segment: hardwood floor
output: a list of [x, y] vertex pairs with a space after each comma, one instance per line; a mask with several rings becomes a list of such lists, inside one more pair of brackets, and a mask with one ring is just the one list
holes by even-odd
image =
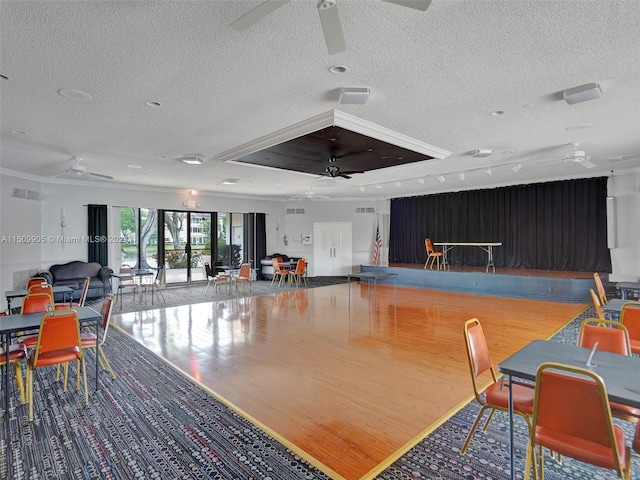
[[467, 318], [478, 317], [482, 323], [495, 364], [536, 338], [548, 338], [586, 308], [587, 304], [572, 304], [460, 294], [399, 287], [395, 308], [392, 287], [378, 286], [377, 311], [368, 302], [366, 285], [351, 284], [351, 310], [348, 309], [348, 289], [346, 284], [255, 297], [116, 315], [113, 322], [140, 342], [198, 381], [333, 478], [357, 479], [373, 477], [471, 398], [471, 384], [461, 327]]

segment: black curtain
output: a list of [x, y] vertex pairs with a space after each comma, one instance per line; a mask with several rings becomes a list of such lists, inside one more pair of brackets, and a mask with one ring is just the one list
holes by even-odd
[[244, 261], [251, 261], [254, 268], [260, 268], [260, 260], [266, 256], [266, 215], [263, 213], [248, 213], [243, 215], [244, 227]]
[[[497, 267], [554, 270], [611, 272], [610, 253], [607, 244], [607, 224], [606, 211], [607, 177], [602, 177], [505, 187], [501, 188], [391, 199], [391, 216], [389, 261], [395, 263], [424, 263], [426, 256], [423, 238], [429, 237], [434, 242], [502, 242], [502, 246], [494, 249], [494, 260]], [[481, 266], [486, 264], [486, 253], [478, 248], [454, 248], [449, 253], [449, 262], [453, 265]]]
[[88, 246], [88, 262], [97, 262], [104, 266], [108, 266], [108, 236], [107, 205], [88, 205], [88, 235], [89, 239]]

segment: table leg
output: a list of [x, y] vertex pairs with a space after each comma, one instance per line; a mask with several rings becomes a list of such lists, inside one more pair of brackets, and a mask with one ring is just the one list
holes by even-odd
[[[514, 437], [513, 420], [514, 422], [513, 413], [513, 404], [512, 381], [512, 376], [510, 375], [508, 376], [508, 380], [509, 415], [509, 444], [510, 466], [510, 479], [515, 480], [514, 459]], [[535, 463], [535, 456], [533, 460]]]
[[493, 252], [491, 244], [487, 249], [488, 257], [488, 261], [486, 270], [487, 274], [489, 269], [491, 266], [493, 270], [493, 273], [495, 273], [495, 267], [493, 257]]

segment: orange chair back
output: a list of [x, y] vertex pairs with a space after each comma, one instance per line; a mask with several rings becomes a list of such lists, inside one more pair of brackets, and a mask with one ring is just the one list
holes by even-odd
[[477, 318], [473, 318], [464, 323], [464, 333], [468, 359], [470, 369], [472, 373], [472, 380], [476, 397], [481, 404], [485, 403], [479, 399], [481, 391], [477, 381], [477, 377], [490, 370], [493, 382], [497, 382], [497, 374], [492, 363], [484, 334], [480, 323]]
[[53, 304], [50, 295], [46, 293], [30, 293], [23, 298], [21, 312], [22, 314], [37, 313], [47, 312], [50, 308], [53, 308]]
[[581, 323], [578, 341], [578, 346], [591, 349], [597, 341], [598, 343], [598, 350], [624, 355], [631, 355], [631, 350], [628, 332], [624, 325], [619, 322], [595, 319], [586, 319]]
[[621, 311], [620, 322], [624, 325], [628, 332], [632, 351], [633, 353], [640, 354], [640, 302], [628, 302], [623, 305]]
[[27, 290], [33, 285], [45, 284], [47, 283], [47, 279], [43, 277], [33, 277], [28, 280], [28, 281], [26, 286]]
[[432, 241], [431, 242], [430, 238], [425, 238], [425, 247], [428, 255], [434, 253], [434, 249]]
[[45, 313], [42, 318], [35, 351], [31, 360], [33, 368], [46, 365], [54, 364], [82, 358], [80, 332], [77, 312], [69, 309], [65, 309]]
[[106, 338], [110, 321], [113, 305], [113, 300], [114, 296], [112, 294], [108, 294], [105, 298], [102, 305], [100, 313], [101, 315], [101, 327], [103, 334], [103, 343]]
[[51, 304], [55, 306], [55, 304], [52, 287], [50, 284], [34, 284], [28, 288], [29, 293], [45, 293], [49, 295], [51, 299]]
[[590, 292], [595, 310], [599, 319], [604, 320], [605, 318], [599, 298], [596, 293], [593, 289], [590, 289]]
[[245, 278], [250, 278], [251, 272], [250, 264], [248, 263], [244, 263], [242, 264], [241, 264], [239, 272], [238, 277]]
[[297, 275], [301, 275], [305, 273], [306, 267], [306, 261], [303, 259], [299, 259], [296, 266], [295, 274]]
[[275, 274], [284, 273], [285, 271], [282, 266], [281, 264], [282, 260], [278, 257], [279, 258], [272, 259], [272, 263], [274, 271]]
[[607, 305], [608, 301], [603, 283], [602, 282], [601, 278], [597, 272], [593, 274], [593, 275], [595, 283], [598, 296], [602, 305]]
[[84, 282], [83, 287], [80, 298], [78, 302], [78, 306], [84, 306], [88, 292], [91, 280], [91, 277], [87, 276]]
[[544, 363], [539, 366], [536, 378], [536, 394], [534, 403], [533, 432], [536, 444], [548, 447], [558, 453], [598, 466], [614, 469], [619, 472], [624, 470], [619, 452], [624, 451], [625, 444], [618, 445], [614, 428], [605, 384], [599, 375], [587, 369], [554, 363]]

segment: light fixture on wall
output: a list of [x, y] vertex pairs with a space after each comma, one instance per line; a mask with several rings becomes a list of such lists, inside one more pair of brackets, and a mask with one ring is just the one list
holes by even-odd
[[189, 209], [192, 209], [200, 207], [200, 206], [193, 197], [195, 197], [199, 195], [199, 191], [194, 189], [190, 189], [189, 192], [190, 198], [184, 202], [183, 201], [183, 206]]

